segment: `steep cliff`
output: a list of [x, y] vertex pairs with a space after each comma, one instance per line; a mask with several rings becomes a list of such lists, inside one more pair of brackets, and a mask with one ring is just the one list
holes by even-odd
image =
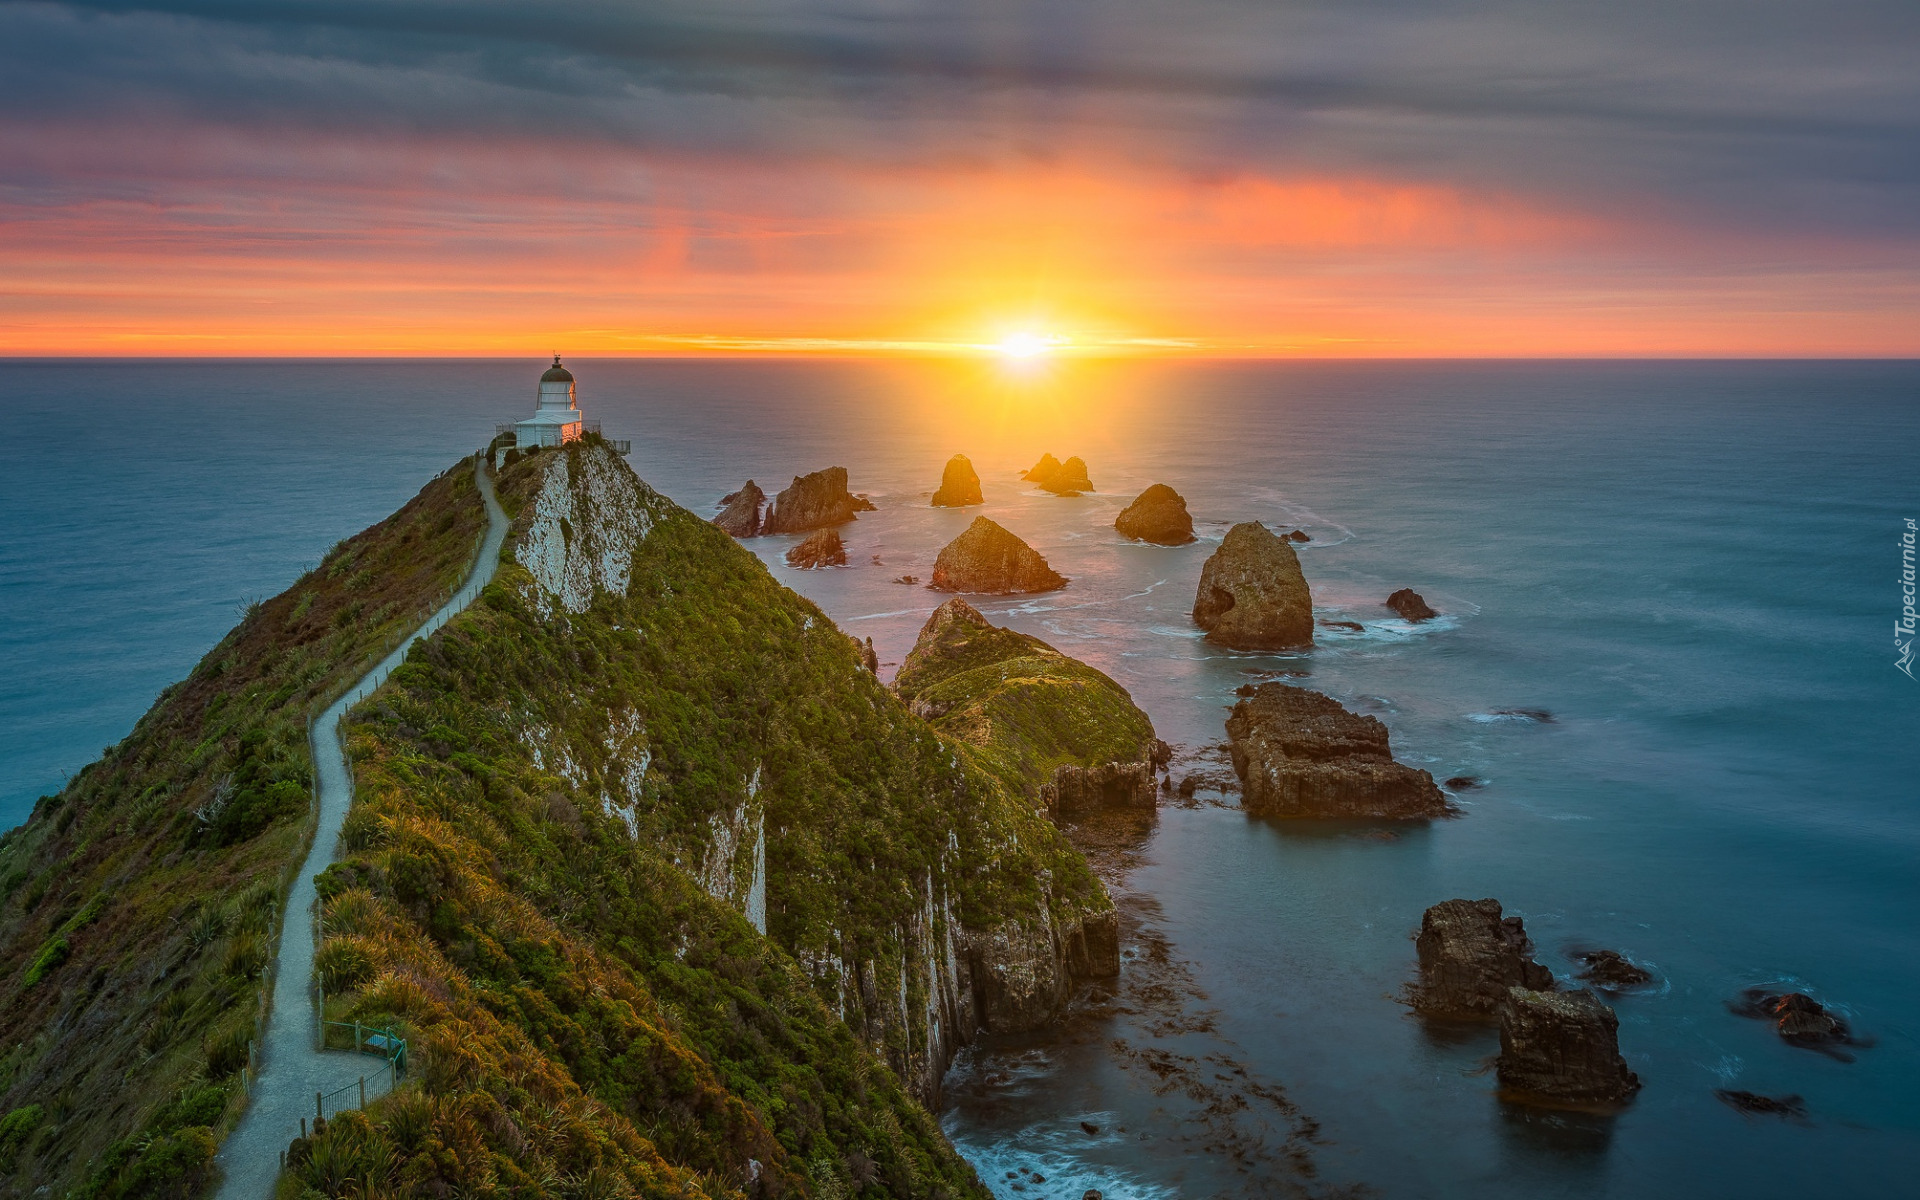
[[[332, 1019], [397, 1024], [414, 1049], [410, 1084], [365, 1113], [337, 1117], [294, 1173], [300, 1186], [343, 1197], [367, 1180], [390, 1195], [502, 1194], [984, 1196], [924, 1108], [952, 1054], [981, 1027], [1027, 1029], [1056, 1015], [1076, 976], [1116, 970], [1113, 906], [1083, 861], [1026, 798], [911, 712], [862, 665], [863, 650], [723, 533], [656, 494], [595, 439], [517, 461], [496, 485], [515, 522], [498, 576], [476, 604], [425, 641], [342, 725], [358, 788], [337, 861], [322, 878], [327, 938], [317, 957]], [[24, 1129], [0, 1192], [122, 1196], [198, 1195], [233, 1111], [278, 895], [305, 830], [305, 714], [462, 574], [483, 518], [469, 478], [456, 471], [254, 613], [112, 753], [0, 845], [0, 1001], [5, 1002], [4, 1115]]]
[[167, 689], [128, 736], [0, 839], [0, 1112], [12, 1132], [0, 1169], [0, 1196], [139, 1197], [194, 1194], [206, 1183], [215, 1145], [237, 1115], [283, 891], [308, 837], [310, 763], [306, 723], [464, 579], [487, 519], [466, 462], [432, 481], [394, 516], [339, 544], [284, 593], [249, 607], [240, 623], [183, 680]]
[[[345, 837], [349, 855], [328, 873], [330, 939], [321, 959], [350, 963], [330, 1001], [335, 1018], [401, 1022], [423, 1047], [425, 1091], [434, 1103], [469, 1104], [486, 1091], [521, 1130], [548, 1105], [568, 1106], [611, 1142], [638, 1136], [666, 1163], [709, 1185], [760, 1194], [855, 1194], [864, 1180], [896, 1195], [972, 1194], [977, 1186], [913, 1096], [932, 1099], [949, 1058], [980, 1027], [1027, 1029], [1056, 1014], [1075, 975], [1113, 970], [1113, 907], [1083, 861], [1032, 807], [914, 716], [861, 663], [861, 649], [721, 532], [650, 491], [618, 457], [589, 443], [518, 466], [500, 478], [501, 499], [515, 515], [512, 557], [481, 602], [416, 651], [347, 731], [361, 793]], [[481, 1127], [482, 1158], [498, 1172], [526, 1158], [512, 1136]], [[636, 1150], [626, 1176], [637, 1189], [647, 1159]]]

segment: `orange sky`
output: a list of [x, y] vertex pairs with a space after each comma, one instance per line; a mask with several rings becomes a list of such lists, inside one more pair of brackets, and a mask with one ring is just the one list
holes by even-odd
[[[1290, 16], [1219, 5], [1148, 12], [1045, 45], [1051, 26], [819, 19], [773, 36], [703, 23], [702, 9], [628, 32], [625, 9], [568, 8], [580, 26], [529, 24], [513, 52], [537, 61], [506, 72], [487, 66], [492, 26], [433, 31], [446, 53], [406, 57], [365, 8], [310, 6], [314, 28], [166, 10], [98, 13], [56, 5], [0, 13], [14, 98], [0, 98], [0, 355], [457, 355], [975, 352], [1020, 329], [1053, 336], [1067, 353], [1244, 356], [1893, 356], [1920, 355], [1920, 245], [1898, 170], [1872, 179], [1901, 130], [1858, 122], [1842, 100], [1881, 121], [1911, 75], [1894, 55], [1879, 77], [1835, 74], [1792, 77], [1815, 43], [1743, 44], [1649, 25], [1635, 58], [1604, 58], [1611, 29], [1512, 28], [1526, 54], [1565, 57], [1566, 86], [1507, 91], [1504, 65], [1520, 53], [1476, 24], [1449, 38], [1409, 16], [1417, 41], [1366, 41], [1332, 24], [1267, 27]], [[648, 37], [679, 49], [648, 59]]]

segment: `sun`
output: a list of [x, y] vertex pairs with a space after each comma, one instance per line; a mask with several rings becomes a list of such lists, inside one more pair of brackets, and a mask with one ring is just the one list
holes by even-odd
[[1050, 353], [1057, 347], [1065, 342], [1065, 338], [1029, 330], [1022, 330], [1006, 334], [992, 349], [1005, 358], [1017, 360], [1030, 360]]

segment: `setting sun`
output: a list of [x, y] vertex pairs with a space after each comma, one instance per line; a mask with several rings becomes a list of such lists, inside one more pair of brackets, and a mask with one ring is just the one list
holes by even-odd
[[999, 354], [1008, 358], [1025, 360], [1035, 358], [1049, 353], [1067, 340], [1062, 337], [1030, 331], [1017, 331], [1006, 335], [993, 347]]

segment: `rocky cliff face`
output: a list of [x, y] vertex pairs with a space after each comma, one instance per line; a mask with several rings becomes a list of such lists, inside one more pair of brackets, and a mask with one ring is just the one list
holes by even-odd
[[1577, 1107], [1609, 1107], [1626, 1102], [1640, 1089], [1640, 1081], [1618, 1051], [1617, 1014], [1589, 991], [1549, 992], [1514, 986], [1500, 1012], [1500, 1051], [1496, 1069], [1502, 1089], [1510, 1098], [1528, 1102]]
[[1174, 489], [1163, 484], [1154, 484], [1147, 489], [1121, 512], [1115, 522], [1115, 527], [1123, 536], [1162, 545], [1181, 545], [1194, 541], [1193, 523], [1184, 500]]
[[1192, 613], [1194, 621], [1206, 632], [1208, 640], [1227, 647], [1246, 650], [1278, 650], [1310, 645], [1313, 640], [1312, 599], [1292, 546], [1255, 521], [1233, 525], [1220, 547], [1203, 566]]
[[[801, 962], [812, 986], [915, 1095], [931, 1101], [950, 1057], [980, 1029], [1028, 1029], [1052, 1017], [1079, 967], [1111, 961], [1112, 905], [1079, 856], [1026, 801], [911, 715], [866, 669], [866, 648], [844, 637], [812, 605], [775, 584], [755, 559], [646, 488], [618, 457], [586, 447], [538, 478], [504, 480], [502, 498], [528, 497], [516, 521], [516, 554], [533, 551], [543, 572], [502, 572], [526, 611], [574, 610], [552, 594], [555, 580], [592, 599], [549, 650], [533, 651], [556, 631], [507, 622], [513, 640], [529, 639], [529, 659], [601, 664], [526, 690], [507, 721], [525, 762], [518, 768], [557, 780], [575, 812], [606, 817], [610, 834], [626, 845], [652, 848]], [[609, 535], [580, 536], [604, 498], [598, 520], [639, 529], [625, 579], [595, 566]], [[532, 537], [555, 524], [562, 489], [575, 499], [566, 512], [582, 562], [547, 562], [554, 543]]]
[[969, 459], [964, 455], [956, 454], [949, 460], [944, 469], [941, 485], [933, 494], [931, 504], [936, 507], [953, 507], [977, 505], [984, 502], [979, 478]]
[[1242, 784], [1244, 808], [1252, 814], [1282, 817], [1352, 817], [1382, 819], [1422, 819], [1447, 815], [1452, 811], [1429, 773], [1392, 760], [1387, 727], [1375, 718], [1356, 715], [1320, 693], [1271, 681], [1235, 704], [1226, 723], [1234, 765]]
[[786, 534], [804, 532], [841, 524], [854, 519], [858, 512], [874, 510], [874, 506], [863, 497], [852, 495], [848, 490], [848, 471], [842, 467], [831, 467], [803, 476], [796, 476], [790, 486], [780, 492], [767, 512], [760, 531], [764, 534]]
[[763, 491], [750, 478], [741, 489], [724, 497], [721, 502], [721, 512], [712, 519], [715, 525], [737, 539], [758, 536], [762, 530], [767, 500]]
[[1416, 941], [1420, 975], [1413, 994], [1415, 1008], [1427, 1015], [1455, 1019], [1491, 1020], [1508, 1000], [1509, 989], [1551, 990], [1554, 976], [1532, 958], [1532, 946], [1519, 917], [1503, 917], [1500, 901], [1491, 898], [1475, 901], [1452, 899], [1426, 909]]
[[963, 533], [938, 553], [930, 585], [937, 590], [999, 594], [1044, 592], [1064, 587], [1070, 581], [1051, 569], [1044, 558], [1016, 536], [988, 518], [978, 517]]

